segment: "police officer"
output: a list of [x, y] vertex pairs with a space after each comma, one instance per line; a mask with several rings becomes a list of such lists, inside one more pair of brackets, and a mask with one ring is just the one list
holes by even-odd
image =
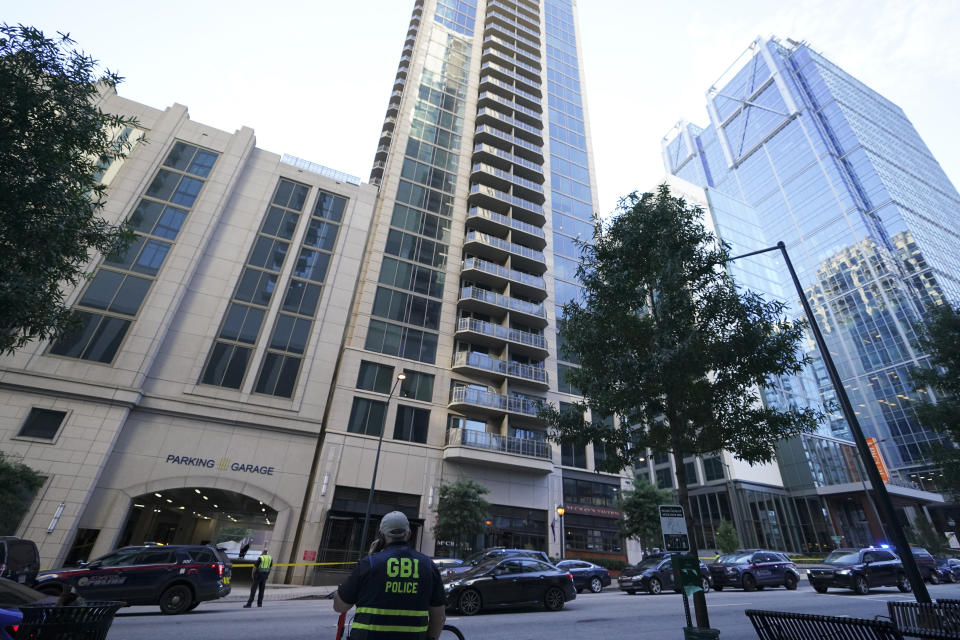
[[357, 609], [352, 628], [351, 640], [416, 640], [425, 636], [429, 639], [436, 639], [441, 631], [445, 618], [445, 596], [439, 571], [430, 558], [410, 548], [407, 543], [411, 535], [409, 521], [402, 512], [395, 511], [385, 515], [380, 524], [379, 542], [386, 548], [361, 559], [348, 579], [338, 587], [334, 599], [334, 610], [343, 614], [356, 604]]
[[250, 594], [247, 602], [243, 608], [250, 608], [254, 599], [255, 593], [259, 590], [257, 601], [257, 606], [262, 607], [265, 585], [268, 576], [273, 563], [272, 557], [268, 553], [268, 549], [265, 547], [256, 561], [251, 576], [252, 580]]

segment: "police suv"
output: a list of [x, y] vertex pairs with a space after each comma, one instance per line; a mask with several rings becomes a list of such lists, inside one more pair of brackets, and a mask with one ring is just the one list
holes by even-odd
[[34, 588], [46, 594], [59, 595], [73, 587], [86, 600], [105, 600], [122, 601], [129, 605], [158, 605], [164, 614], [179, 614], [193, 609], [202, 602], [221, 598], [230, 593], [231, 566], [223, 551], [215, 547], [202, 545], [173, 545], [169, 546], [134, 546], [121, 548], [77, 568], [67, 568], [42, 572], [38, 575]]

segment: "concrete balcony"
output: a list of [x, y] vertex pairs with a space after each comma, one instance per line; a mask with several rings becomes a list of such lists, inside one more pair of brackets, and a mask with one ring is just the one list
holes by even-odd
[[519, 438], [465, 429], [448, 429], [443, 455], [444, 459], [469, 464], [476, 464], [488, 467], [496, 467], [511, 471], [519, 471], [539, 475], [549, 474], [553, 471], [552, 449], [548, 442], [536, 440]]
[[518, 320], [531, 327], [544, 328], [548, 325], [544, 305], [529, 302], [471, 286], [461, 287], [460, 298], [457, 304], [462, 308], [482, 313], [495, 317], [500, 316], [509, 311]]
[[496, 288], [503, 288], [508, 282], [511, 286], [511, 292], [517, 295], [539, 301], [545, 300], [547, 296], [544, 278], [522, 272], [491, 262], [479, 258], [471, 257], [464, 260], [461, 273], [465, 278], [477, 283], [486, 285]]
[[462, 339], [478, 344], [500, 349], [508, 343], [512, 352], [526, 355], [533, 358], [546, 359], [549, 354], [548, 344], [546, 338], [540, 334], [510, 328], [473, 318], [459, 318], [456, 331], [458, 339]]
[[546, 264], [544, 254], [540, 251], [490, 235], [474, 231], [468, 231], [464, 238], [464, 250], [471, 251], [476, 255], [488, 257], [500, 262], [509, 257], [515, 266], [528, 273], [542, 275], [546, 270]]
[[491, 210], [473, 206], [468, 212], [467, 220], [470, 227], [474, 227], [481, 231], [486, 231], [496, 234], [509, 230], [516, 239], [524, 241], [522, 246], [528, 246], [541, 252], [546, 246], [545, 233], [542, 228], [498, 213]]

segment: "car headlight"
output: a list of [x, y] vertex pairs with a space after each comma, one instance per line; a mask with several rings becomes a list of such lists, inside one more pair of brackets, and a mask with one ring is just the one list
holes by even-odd
[[846, 576], [851, 574], [851, 570], [847, 569], [843, 569], [845, 570], [839, 570], [835, 572], [837, 576], [838, 575]]

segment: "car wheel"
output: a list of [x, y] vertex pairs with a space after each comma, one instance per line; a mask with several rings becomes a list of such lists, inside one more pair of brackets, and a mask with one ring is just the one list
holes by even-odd
[[854, 579], [853, 591], [859, 595], [865, 595], [869, 593], [869, 586], [867, 581], [864, 576], [856, 576]]
[[565, 599], [562, 590], [556, 587], [552, 587], [547, 590], [544, 599], [544, 604], [547, 610], [552, 611], [558, 611], [564, 608]]
[[956, 583], [958, 579], [956, 575], [951, 571], [951, 572], [947, 574], [947, 581], [950, 583]]
[[788, 590], [796, 590], [798, 585], [797, 577], [792, 574], [788, 573], [785, 578], [784, 586]]
[[650, 578], [648, 585], [648, 592], [653, 595], [657, 595], [661, 593], [662, 589], [661, 582], [656, 578]]
[[480, 593], [473, 589], [468, 589], [461, 593], [458, 602], [458, 607], [462, 615], [470, 616], [474, 615], [480, 611], [482, 607], [482, 601]]
[[723, 590], [724, 586], [719, 584], [714, 584], [712, 588], [714, 589], [712, 590], [718, 591], [718, 592]]
[[816, 583], [811, 583], [814, 590], [818, 593], [822, 594], [827, 593], [828, 589], [827, 585]]
[[706, 578], [702, 578], [701, 582], [701, 586], [702, 590], [706, 593], [710, 590], [710, 581]]
[[896, 585], [899, 591], [906, 593], [912, 591], [912, 586], [907, 578], [904, 574], [899, 574]]
[[937, 585], [941, 583], [941, 579], [939, 573], [936, 571], [932, 571], [929, 576], [929, 582], [933, 585]]
[[175, 615], [184, 613], [188, 610], [193, 601], [191, 590], [186, 585], [178, 584], [168, 588], [162, 593], [159, 601], [159, 605], [162, 613], [168, 615]]
[[591, 579], [589, 586], [591, 593], [598, 593], [602, 591], [603, 585], [599, 577], [595, 577]]
[[754, 592], [757, 588], [757, 583], [755, 578], [750, 574], [744, 574], [742, 578], [742, 582], [743, 590], [747, 592]]

